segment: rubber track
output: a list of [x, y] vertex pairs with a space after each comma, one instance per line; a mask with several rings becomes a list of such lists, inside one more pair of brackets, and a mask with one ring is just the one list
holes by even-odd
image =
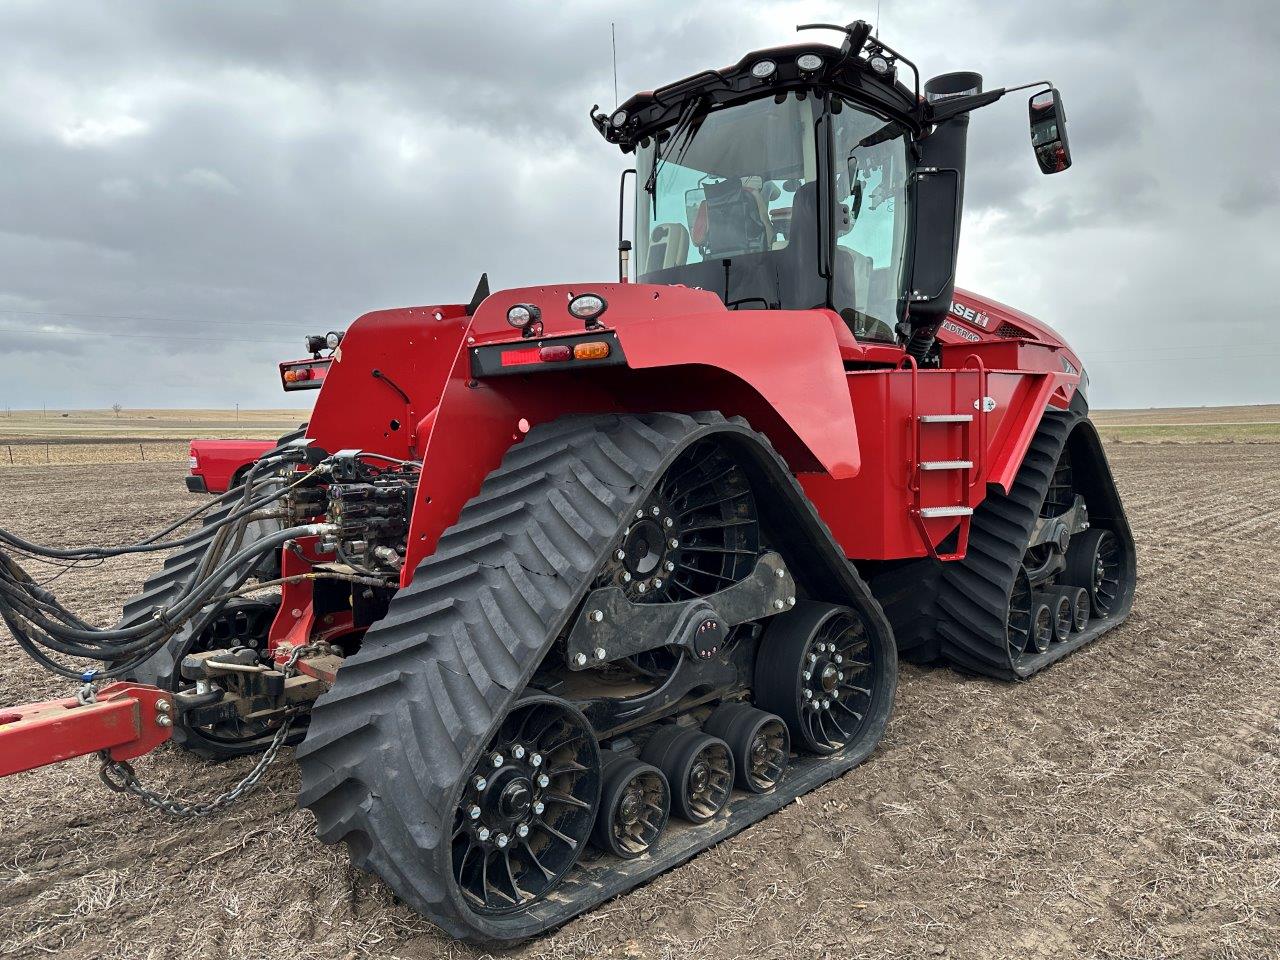
[[[1024, 679], [1115, 627], [1128, 615], [1133, 590], [1109, 618], [1092, 621], [1086, 629], [1063, 643], [1055, 643], [1044, 653], [1022, 658], [1016, 667], [1011, 662], [1006, 644], [1008, 598], [1015, 571], [1022, 560], [1031, 532], [1045, 498], [1055, 466], [1073, 429], [1085, 419], [1085, 410], [1081, 404], [1068, 411], [1046, 411], [1008, 494], [998, 490], [989, 494], [973, 515], [967, 554], [963, 560], [943, 564], [936, 606], [940, 656], [963, 670], [1003, 679]], [[1131, 561], [1134, 543], [1121, 513], [1115, 531], [1126, 543]], [[1107, 474], [1105, 459], [1096, 467]]]
[[[680, 452], [702, 437], [714, 435], [759, 443], [759, 435], [717, 414], [573, 417], [538, 426], [510, 451], [419, 568], [411, 584], [394, 597], [387, 616], [369, 631], [359, 652], [346, 661], [332, 690], [315, 703], [309, 734], [297, 754], [302, 778], [300, 804], [314, 811], [322, 841], [346, 841], [355, 864], [378, 873], [408, 904], [453, 936], [479, 942], [510, 942], [540, 933], [760, 818], [726, 818], [723, 829], [689, 839], [687, 834], [672, 838], [673, 860], [641, 858], [585, 884], [566, 882], [557, 893], [520, 913], [495, 918], [479, 916], [462, 904], [451, 875], [449, 848], [457, 793], [475, 758], [565, 626], [625, 520]], [[776, 453], [760, 451], [779, 465], [793, 488], [776, 494], [796, 497], [821, 524]], [[890, 630], [864, 585], [859, 592], [880, 618], [894, 679]], [[890, 710], [886, 704], [871, 743], [837, 772], [861, 760], [877, 739]], [[839, 559], [850, 584], [862, 585], [850, 566]], [[822, 543], [813, 543], [810, 555], [822, 554]], [[828, 530], [827, 547], [838, 557]]]

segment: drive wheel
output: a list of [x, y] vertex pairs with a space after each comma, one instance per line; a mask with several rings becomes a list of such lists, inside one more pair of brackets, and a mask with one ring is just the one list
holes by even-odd
[[755, 677], [755, 704], [783, 718], [797, 746], [817, 754], [833, 754], [857, 739], [872, 712], [877, 679], [881, 670], [876, 651], [862, 618], [851, 608], [807, 601], [788, 613], [775, 618], [767, 630], [757, 662]]
[[452, 839], [452, 877], [464, 901], [478, 914], [498, 915], [524, 909], [548, 896], [578, 859], [592, 831], [601, 792], [601, 754], [587, 719], [572, 705], [556, 697], [535, 694], [516, 704], [478, 759], [465, 784], [455, 812]]
[[1121, 593], [1122, 553], [1119, 541], [1110, 530], [1095, 528], [1073, 538], [1066, 557], [1066, 568], [1062, 576], [1062, 582], [1088, 589], [1095, 615], [1101, 618], [1109, 616]]

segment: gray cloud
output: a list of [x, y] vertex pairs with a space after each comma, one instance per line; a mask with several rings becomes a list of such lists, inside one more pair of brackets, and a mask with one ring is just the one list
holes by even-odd
[[[500, 286], [610, 276], [617, 174], [627, 161], [600, 140], [585, 119], [591, 103], [613, 104], [608, 22], [618, 20], [620, 95], [736, 60], [748, 49], [789, 41], [795, 21], [874, 16], [874, 6], [813, 5], [661, 2], [617, 10], [590, 3], [442, 5], [404, 2], [183, 4], [152, 2], [78, 4], [74, 18], [52, 5], [18, 1], [0, 9], [0, 339], [0, 402], [9, 405], [282, 405], [273, 363], [300, 350], [302, 334], [341, 327], [370, 308], [465, 300], [482, 269]], [[882, 0], [882, 34], [931, 73], [978, 68], [991, 86], [1052, 77], [1063, 90], [1077, 166], [1060, 177], [1041, 177], [1030, 154], [1022, 93], [977, 114], [973, 120], [962, 280], [1058, 325], [1096, 365], [1097, 402], [1121, 405], [1275, 400], [1269, 362], [1152, 363], [1152, 344], [1280, 342], [1272, 330], [1256, 330], [1256, 277], [1276, 269], [1277, 186], [1261, 164], [1277, 138], [1250, 101], [1273, 89], [1280, 17], [1265, 3], [1133, 5], [1075, 0], [1047, 9], [1041, 4]]]

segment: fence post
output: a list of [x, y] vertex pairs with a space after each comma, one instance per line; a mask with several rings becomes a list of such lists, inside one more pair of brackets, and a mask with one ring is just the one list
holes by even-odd
[[142, 444], [139, 442], [139, 448], [142, 461], [146, 462], [145, 461], [145, 451]]
[[46, 442], [46, 462], [47, 464], [51, 462], [50, 457], [50, 445]]
[[13, 458], [12, 446], [7, 444], [8, 454], [10, 464], [13, 464], [14, 461]]

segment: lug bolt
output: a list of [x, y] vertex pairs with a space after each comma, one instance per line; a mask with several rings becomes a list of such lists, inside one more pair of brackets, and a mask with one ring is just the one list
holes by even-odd
[[643, 519], [644, 515], [644, 511], [642, 509], [638, 509], [635, 515], [637, 519]]
[[525, 748], [521, 745], [515, 745], [511, 751], [514, 758], [518, 760], [523, 759], [526, 753]]
[[675, 538], [671, 538], [668, 542], [669, 547], [673, 549], [679, 548], [680, 544], [679, 540]]
[[495, 843], [500, 849], [504, 848], [508, 845], [509, 839], [506, 834], [500, 832], [495, 839]]
[[156, 702], [156, 710], [161, 713], [168, 714], [172, 708], [168, 700], [161, 699]]
[[774, 601], [774, 605], [776, 609], [781, 610], [785, 609], [785, 604], [783, 600], [779, 599]]
[[632, 575], [628, 572], [624, 571], [622, 575], [622, 579], [624, 583], [629, 583], [632, 579]]
[[656, 578], [653, 582], [654, 589], [661, 589], [663, 585], [663, 580], [660, 578]]
[[487, 779], [481, 776], [477, 776], [474, 781], [474, 788], [478, 791], [483, 791], [487, 785]]
[[603, 611], [599, 610], [593, 610], [590, 616], [591, 622], [599, 623], [603, 621], [604, 617]]
[[157, 714], [156, 719], [156, 724], [162, 728], [166, 728], [172, 726], [172, 718], [164, 714]]
[[530, 762], [532, 766], [537, 767], [541, 765], [543, 761], [542, 755], [535, 753], [530, 756]]
[[606, 649], [602, 647], [597, 647], [594, 651], [596, 658], [600, 660], [605, 660], [607, 655]]
[[844, 672], [837, 672], [837, 681], [841, 683], [844, 679]]
[[527, 837], [529, 830], [529, 826], [523, 823], [517, 826], [516, 831], [517, 835], [522, 838]]
[[821, 703], [821, 709], [826, 710], [830, 710], [830, 701], [825, 699]]
[[637, 592], [642, 594], [646, 592], [647, 588], [646, 582], [642, 581], [637, 584]]
[[534, 814], [541, 815], [545, 809], [545, 804], [541, 801], [535, 801], [532, 807]]
[[839, 690], [832, 690], [830, 695], [832, 700], [838, 699], [839, 694]]
[[778, 579], [783, 579], [785, 576], [785, 570], [780, 568], [776, 570], [775, 574]]
[[825, 643], [820, 643], [815, 647], [816, 653], [826, 653], [827, 648]]
[[841, 654], [836, 654], [833, 658], [833, 662], [838, 665], [843, 663], [843, 658]]
[[807, 670], [802, 673], [802, 678], [806, 683], [812, 679], [812, 675], [811, 671]]
[[670, 561], [666, 561], [664, 564], [664, 569], [669, 573], [673, 572], [675, 568], [674, 562]]
[[482, 826], [477, 830], [477, 837], [482, 841], [487, 841], [491, 834], [489, 829]]
[[587, 663], [587, 659], [586, 655], [582, 653], [579, 653], [574, 655], [574, 661], [575, 665], [579, 666], [583, 666]]
[[664, 526], [669, 529], [674, 526], [674, 520], [670, 517], [666, 517], [663, 522]]
[[656, 505], [651, 508], [651, 514], [655, 517], [659, 516], [661, 512], [660, 508]]
[[539, 774], [537, 778], [537, 782], [540, 787], [545, 788], [549, 785], [550, 781], [549, 777], [545, 774]]
[[810, 664], [816, 663], [817, 657], [815, 653], [810, 653], [807, 658]]
[[626, 556], [625, 551], [620, 549], [615, 552], [615, 558], [620, 561], [624, 560]]
[[501, 754], [495, 753], [492, 757], [491, 761], [493, 766], [497, 769], [503, 765], [504, 759]]
[[796, 598], [793, 596], [789, 596], [787, 599], [788, 606], [795, 606], [796, 602]]
[[804, 699], [808, 700], [813, 698], [813, 691], [809, 689], [804, 689]]
[[474, 805], [469, 808], [468, 815], [473, 820], [478, 820], [482, 813], [481, 809], [478, 805]]

